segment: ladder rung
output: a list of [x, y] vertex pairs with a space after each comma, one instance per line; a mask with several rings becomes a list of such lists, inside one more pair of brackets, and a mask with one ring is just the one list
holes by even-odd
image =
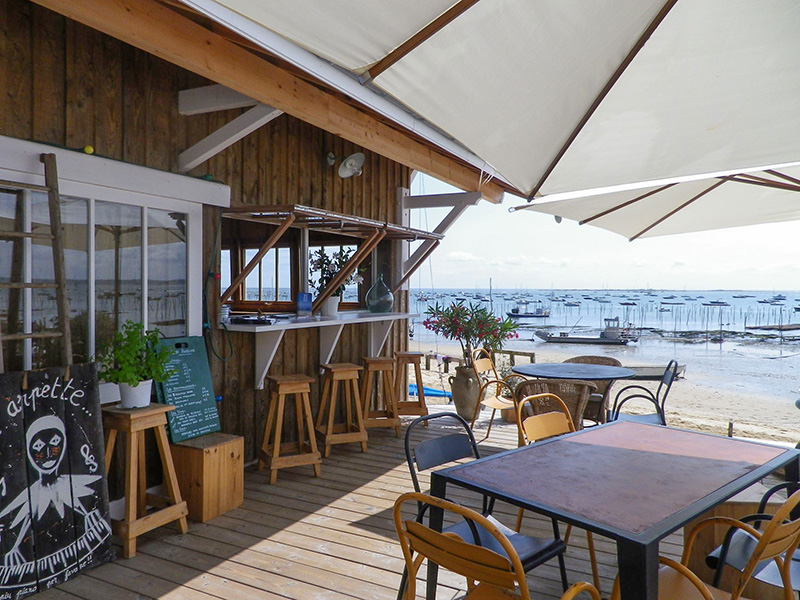
[[6, 187], [14, 189], [27, 189], [35, 191], [48, 192], [50, 188], [47, 186], [43, 186], [34, 184], [30, 184], [12, 181], [8, 180], [0, 179], [0, 186]]
[[54, 235], [50, 234], [42, 233], [27, 232], [5, 231], [0, 231], [0, 239], [13, 239], [22, 238], [41, 239], [50, 240], [54, 239]]
[[0, 341], [11, 341], [27, 339], [46, 338], [51, 338], [62, 337], [62, 332], [39, 332], [37, 333], [29, 333], [7, 334], [0, 335]]
[[48, 288], [55, 289], [59, 287], [57, 283], [0, 283], [0, 289], [24, 289], [28, 288], [35, 289], [43, 289]]

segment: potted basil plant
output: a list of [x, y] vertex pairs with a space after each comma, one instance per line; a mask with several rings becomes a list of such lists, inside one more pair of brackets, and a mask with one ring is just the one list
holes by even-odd
[[149, 406], [153, 381], [162, 382], [168, 379], [174, 371], [166, 369], [173, 350], [159, 344], [160, 332], [158, 328], [146, 332], [142, 323], [127, 320], [123, 325], [122, 331], [116, 332], [112, 342], [98, 360], [101, 364], [99, 376], [103, 381], [116, 383], [119, 387], [122, 408], [137, 408]]

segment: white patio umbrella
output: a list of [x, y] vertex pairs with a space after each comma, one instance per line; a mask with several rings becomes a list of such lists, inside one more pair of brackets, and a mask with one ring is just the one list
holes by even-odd
[[237, 33], [380, 112], [380, 105], [353, 91], [375, 89], [445, 133], [481, 159], [528, 197], [784, 163], [800, 158], [800, 3], [795, 0], [428, 0], [383, 1], [365, 0], [180, 0]]
[[512, 208], [511, 211], [527, 209], [573, 220], [608, 230], [634, 240], [640, 238], [794, 220], [800, 219], [800, 162], [763, 169], [755, 169], [744, 172], [722, 173], [709, 177], [664, 181], [621, 191], [606, 192], [588, 196], [571, 194], [555, 195], [543, 200]]

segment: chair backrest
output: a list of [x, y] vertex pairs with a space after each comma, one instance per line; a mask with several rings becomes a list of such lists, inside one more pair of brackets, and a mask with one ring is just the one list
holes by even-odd
[[[543, 394], [552, 394], [558, 397], [568, 408], [576, 429], [580, 429], [584, 412], [588, 403], [590, 394], [596, 390], [596, 386], [591, 382], [585, 381], [562, 379], [537, 379], [523, 381], [516, 386], [515, 393], [518, 402], [528, 396]], [[548, 412], [561, 409], [554, 403], [543, 412]]]
[[[473, 433], [465, 419], [454, 413], [438, 413], [417, 418], [408, 426], [405, 436], [405, 449], [407, 462], [415, 491], [420, 492], [420, 488], [417, 473], [446, 463], [464, 458], [481, 458]], [[461, 431], [456, 433], [445, 434], [432, 439], [427, 439], [414, 445], [411, 438], [415, 430], [424, 423], [440, 419], [452, 421]]]
[[[517, 422], [521, 440], [525, 443], [529, 443], [575, 431], [569, 409], [557, 395], [547, 393], [529, 396], [520, 400], [517, 409]], [[558, 408], [555, 410], [551, 410], [552, 405]], [[527, 417], [528, 411], [532, 413]]]
[[[445, 500], [414, 492], [401, 495], [394, 504], [393, 517], [396, 530], [408, 571], [408, 585], [405, 598], [415, 598], [417, 574], [424, 558], [464, 577], [469, 581], [474, 581], [503, 590], [517, 591], [521, 600], [530, 600], [524, 569], [516, 551], [503, 533], [492, 522], [476, 512]], [[436, 507], [444, 510], [446, 519], [448, 513], [466, 520], [473, 532], [474, 542], [479, 542], [477, 527], [481, 527], [490, 533], [504, 550], [506, 556], [464, 540], [454, 534], [440, 533], [412, 518], [404, 519], [402, 513], [403, 505], [409, 502], [428, 507]], [[412, 553], [417, 553], [416, 559]]]
[[[587, 408], [584, 417], [599, 422], [605, 421], [605, 412], [608, 408], [609, 392], [614, 380], [592, 380], [598, 389], [595, 393], [603, 395], [603, 402], [596, 405], [590, 404]], [[621, 362], [615, 358], [607, 356], [586, 355], [569, 358], [562, 362], [567, 363], [572, 363], [591, 364], [621, 367]]]
[[475, 373], [479, 380], [488, 379], [496, 380], [501, 379], [499, 376], [489, 351], [481, 347], [473, 350], [472, 355], [472, 365]]
[[675, 379], [677, 378], [678, 362], [673, 359], [668, 364], [662, 377], [656, 392], [656, 399], [663, 411], [667, 396]]

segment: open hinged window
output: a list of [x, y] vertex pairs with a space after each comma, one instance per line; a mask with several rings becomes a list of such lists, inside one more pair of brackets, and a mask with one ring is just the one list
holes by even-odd
[[[345, 307], [356, 308], [362, 305], [365, 292], [371, 285], [374, 272], [392, 273], [392, 253], [397, 251], [391, 241], [431, 240], [436, 245], [443, 236], [390, 223], [298, 205], [231, 207], [223, 211], [222, 244], [222, 301], [238, 311], [295, 311], [298, 292], [313, 292], [313, 310], [318, 309], [324, 301], [344, 288]], [[321, 251], [341, 266], [329, 280], [320, 282], [319, 268], [310, 268], [313, 256], [319, 257]], [[421, 260], [408, 267], [404, 273], [393, 273], [393, 288], [397, 291], [429, 253]], [[352, 281], [355, 272], [364, 279], [360, 285]]]

